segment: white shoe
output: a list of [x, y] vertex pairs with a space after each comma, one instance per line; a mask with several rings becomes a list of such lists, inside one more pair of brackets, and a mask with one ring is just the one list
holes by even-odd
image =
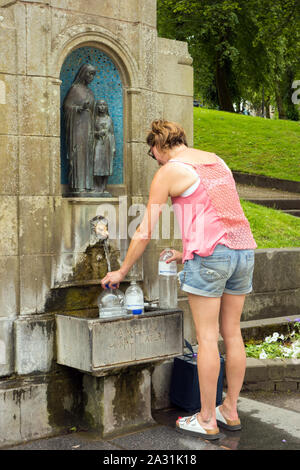
[[216, 408], [216, 418], [218, 426], [219, 426], [227, 430], [233, 431], [237, 431], [242, 429], [241, 423], [239, 419], [237, 420], [227, 420], [222, 414], [219, 408], [220, 408], [221, 405]]
[[208, 440], [212, 440], [219, 439], [222, 435], [218, 428], [212, 429], [206, 429], [201, 426], [197, 418], [197, 413], [189, 417], [179, 418], [176, 422], [176, 430], [183, 433], [191, 435], [196, 437], [200, 437]]

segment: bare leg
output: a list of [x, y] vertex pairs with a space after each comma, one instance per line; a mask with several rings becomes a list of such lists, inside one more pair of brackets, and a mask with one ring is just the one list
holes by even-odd
[[206, 429], [214, 429], [217, 427], [215, 414], [216, 400], [217, 384], [220, 368], [220, 360], [218, 348], [219, 328], [219, 324], [220, 298], [206, 297], [192, 294], [188, 294], [189, 305], [192, 311], [198, 343], [198, 357], [197, 362], [201, 401], [201, 410], [197, 417], [200, 424]]
[[228, 386], [226, 397], [221, 408], [221, 412], [225, 418], [232, 420], [238, 419], [237, 406], [237, 402], [244, 378], [246, 366], [246, 357], [244, 344], [241, 333], [240, 324], [240, 320], [243, 309], [245, 299], [245, 295], [237, 295], [223, 294], [221, 302], [220, 321], [220, 330], [224, 341], [226, 353], [226, 360], [225, 364], [226, 370], [226, 378]]

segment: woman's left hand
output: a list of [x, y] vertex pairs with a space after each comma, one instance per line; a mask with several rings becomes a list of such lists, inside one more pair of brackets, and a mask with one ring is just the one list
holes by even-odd
[[[172, 257], [168, 258], [166, 262], [168, 264], [173, 261], [176, 261], [177, 264], [182, 264], [182, 261], [183, 253], [178, 251], [174, 249], [169, 250], [172, 252]], [[164, 250], [160, 253], [160, 257], [164, 252], [165, 250]]]
[[102, 288], [118, 288], [120, 283], [124, 278], [125, 276], [118, 270], [116, 271], [108, 272], [104, 278], [100, 281]]

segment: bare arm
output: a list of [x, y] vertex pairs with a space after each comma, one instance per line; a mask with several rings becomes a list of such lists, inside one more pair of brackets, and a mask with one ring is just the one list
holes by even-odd
[[136, 261], [141, 257], [151, 239], [151, 236], [164, 206], [168, 199], [169, 191], [168, 182], [165, 177], [165, 172], [162, 167], [156, 174], [151, 184], [149, 198], [146, 210], [142, 221], [140, 225], [137, 229], [131, 241], [125, 258], [119, 270], [110, 272], [100, 281], [103, 288], [107, 285], [110, 287], [114, 286], [118, 287], [120, 282], [124, 279], [127, 274]]

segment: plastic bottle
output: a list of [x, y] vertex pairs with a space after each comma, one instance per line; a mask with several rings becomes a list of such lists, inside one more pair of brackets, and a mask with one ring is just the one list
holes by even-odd
[[127, 289], [125, 293], [125, 309], [126, 307], [128, 313], [130, 314], [137, 315], [144, 313], [144, 297], [142, 289], [137, 285], [136, 281], [131, 281], [130, 285]]
[[128, 313], [124, 307], [124, 296], [123, 292], [118, 289], [114, 289], [108, 288], [101, 293], [98, 298], [99, 318], [107, 318], [126, 315]]
[[159, 276], [159, 308], [177, 308], [177, 264], [175, 260], [169, 263], [166, 263], [167, 260], [172, 257], [173, 254], [170, 248], [166, 248], [160, 257], [159, 262], [159, 268], [158, 272]]

